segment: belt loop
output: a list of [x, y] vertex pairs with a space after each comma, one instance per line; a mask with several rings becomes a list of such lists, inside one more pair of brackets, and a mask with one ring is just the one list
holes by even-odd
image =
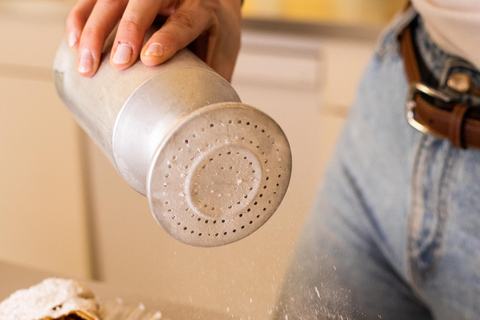
[[391, 24], [391, 29], [393, 33], [394, 36], [398, 38], [401, 34], [405, 28], [407, 28], [416, 17], [418, 14], [413, 6], [408, 2], [405, 8], [395, 16]]
[[465, 149], [466, 147], [464, 136], [464, 127], [466, 115], [469, 108], [469, 106], [464, 104], [456, 104], [452, 111], [452, 115], [450, 119], [449, 128], [449, 139], [453, 146], [460, 148]]

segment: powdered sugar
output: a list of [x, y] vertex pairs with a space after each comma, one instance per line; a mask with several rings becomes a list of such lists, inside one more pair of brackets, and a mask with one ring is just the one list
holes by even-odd
[[49, 278], [36, 285], [29, 288], [16, 291], [8, 298], [0, 303], [0, 320], [31, 320], [56, 319], [64, 317], [68, 315], [75, 315], [81, 319], [90, 320], [99, 320], [99, 307], [92, 292], [85, 286], [73, 280], [69, 280], [56, 278]]

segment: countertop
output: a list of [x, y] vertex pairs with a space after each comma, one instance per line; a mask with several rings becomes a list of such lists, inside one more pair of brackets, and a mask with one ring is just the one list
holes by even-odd
[[[95, 294], [101, 304], [107, 301], [114, 301], [120, 298], [125, 305], [137, 305], [140, 303], [144, 304], [147, 310], [160, 311], [165, 319], [173, 320], [216, 319], [234, 319], [231, 315], [227, 315], [169, 301], [143, 296], [141, 293], [123, 292], [115, 288], [104, 283], [87, 280], [79, 280], [88, 286]], [[22, 266], [0, 260], [0, 301], [4, 300], [11, 294], [17, 290], [26, 288], [39, 283], [43, 280], [50, 277], [59, 277], [59, 275], [52, 274], [48, 272], [37, 270], [33, 268]]]

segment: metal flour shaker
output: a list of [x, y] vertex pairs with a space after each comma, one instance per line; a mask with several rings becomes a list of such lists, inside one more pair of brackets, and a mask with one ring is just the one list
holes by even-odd
[[[286, 137], [276, 122], [256, 108], [243, 104], [232, 86], [187, 49], [182, 50], [166, 63], [155, 67], [148, 67], [138, 61], [127, 70], [119, 71], [109, 65], [109, 54], [104, 54], [97, 74], [91, 78], [81, 77], [76, 70], [76, 51], [70, 49], [65, 40], [59, 46], [54, 65], [54, 80], [59, 95], [81, 126], [96, 143], [128, 184], [140, 193], [147, 196], [154, 218], [171, 236], [189, 245], [208, 247], [224, 245], [239, 240], [256, 230], [268, 220], [280, 204], [287, 190], [292, 169], [290, 148]], [[104, 51], [109, 53], [113, 40], [112, 36]]]

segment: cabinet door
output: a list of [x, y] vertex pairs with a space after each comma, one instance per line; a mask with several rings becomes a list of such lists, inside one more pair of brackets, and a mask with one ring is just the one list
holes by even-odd
[[64, 274], [85, 277], [89, 275], [89, 265], [86, 226], [81, 174], [81, 161], [78, 143], [78, 129], [62, 104], [57, 97], [52, 83], [22, 79], [0, 77], [0, 243], [0, 259], [28, 265]]
[[[38, 68], [46, 68], [51, 69], [55, 53], [59, 45], [60, 41], [65, 34], [65, 22], [67, 14], [74, 4], [74, 0], [36, 0], [32, 1], [6, 0], [0, 0], [0, 65], [2, 68], [6, 66], [28, 66]], [[37, 76], [31, 72], [30, 77]]]

